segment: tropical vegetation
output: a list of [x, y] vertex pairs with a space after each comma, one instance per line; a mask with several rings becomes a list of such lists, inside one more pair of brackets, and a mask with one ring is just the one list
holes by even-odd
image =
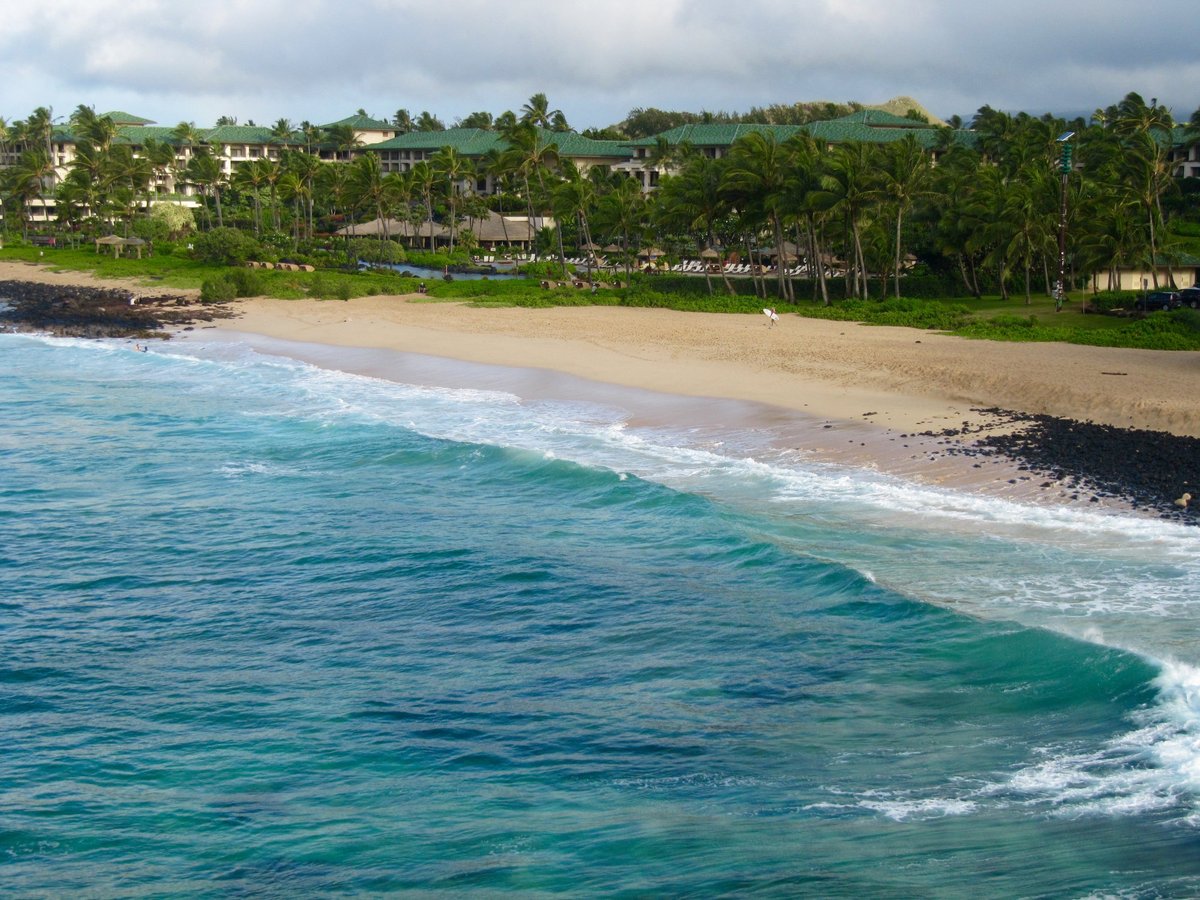
[[[371, 247], [334, 240], [331, 233], [349, 223], [374, 220], [446, 225], [446, 259], [465, 262], [476, 249], [471, 223], [493, 211], [555, 224], [538, 234], [535, 250], [557, 261], [557, 277], [569, 278], [571, 256], [592, 280], [592, 261], [603, 255], [627, 288], [602, 300], [704, 303], [713, 308], [755, 308], [767, 300], [795, 305], [809, 313], [879, 320], [885, 301], [958, 299], [976, 304], [996, 296], [1009, 312], [1033, 308], [1055, 293], [1061, 262], [1068, 296], [1086, 297], [1096, 272], [1101, 289], [1112, 284], [1119, 267], [1143, 266], [1155, 274], [1163, 263], [1170, 282], [1172, 261], [1200, 255], [1200, 180], [1174, 177], [1169, 158], [1178, 135], [1200, 140], [1200, 109], [1185, 123], [1176, 123], [1166, 108], [1132, 93], [1083, 122], [980, 109], [971, 123], [971, 141], [956, 140], [946, 127], [934, 155], [910, 137], [886, 143], [820, 143], [803, 129], [782, 140], [771, 130], [750, 130], [719, 157], [660, 139], [652, 160], [666, 172], [649, 194], [634, 180], [599, 165], [583, 172], [560, 152], [560, 136], [570, 130], [564, 115], [538, 93], [516, 113], [472, 113], [470, 126], [496, 130], [505, 148], [471, 159], [448, 145], [405, 172], [384, 172], [377, 153], [362, 152], [349, 125], [317, 129], [280, 120], [272, 127], [278, 157], [242, 161], [230, 178], [190, 122], [134, 149], [110, 119], [80, 105], [69, 118], [76, 151], [64, 178], [57, 178], [53, 160], [54, 116], [42, 107], [23, 121], [0, 124], [0, 201], [10, 233], [30, 235], [29, 209], [53, 195], [59, 234], [69, 241], [116, 231], [153, 241], [158, 254], [180, 253], [232, 265], [249, 258], [302, 261], [333, 269], [365, 259], [391, 263], [411, 252], [385, 230]], [[704, 278], [636, 277], [650, 247], [665, 258], [739, 259], [754, 264], [748, 278], [732, 279], [721, 264], [705, 268]], [[970, 315], [949, 315], [943, 302], [935, 311], [893, 305], [884, 318], [942, 323], [920, 327], [967, 327]], [[396, 128], [431, 131], [445, 128], [434, 115], [396, 111]], [[196, 215], [177, 198], [155, 193], [168, 175], [196, 193]], [[1025, 316], [992, 329], [991, 336], [1038, 340]], [[520, 289], [498, 286], [470, 288], [511, 301]], [[1070, 132], [1071, 164], [1063, 167], [1063, 132]], [[486, 197], [473, 189], [486, 176], [497, 188]], [[821, 116], [820, 108], [796, 106], [790, 116]], [[648, 121], [645, 110], [635, 110], [625, 124]]]

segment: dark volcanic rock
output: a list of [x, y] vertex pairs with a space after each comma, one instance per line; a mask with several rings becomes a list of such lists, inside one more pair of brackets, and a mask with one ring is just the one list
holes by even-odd
[[34, 330], [65, 336], [88, 337], [169, 337], [163, 327], [229, 317], [232, 313], [224, 306], [196, 306], [180, 295], [168, 295], [135, 297], [128, 290], [14, 281], [0, 281], [0, 323], [17, 330]]
[[[1002, 456], [1018, 462], [1022, 470], [1053, 479], [1042, 487], [1056, 483], [1075, 497], [1091, 494], [1092, 503], [1106, 497], [1130, 503], [1134, 507], [1158, 512], [1159, 516], [1200, 525], [1200, 438], [1174, 435], [1164, 432], [1122, 428], [1044, 415], [1031, 415], [996, 409], [978, 410], [996, 417], [997, 423], [1014, 425], [1011, 431], [984, 436], [954, 452], [970, 455]], [[1197, 499], [1182, 509], [1174, 502], [1187, 492]], [[942, 433], [961, 436], [969, 433], [967, 429]]]

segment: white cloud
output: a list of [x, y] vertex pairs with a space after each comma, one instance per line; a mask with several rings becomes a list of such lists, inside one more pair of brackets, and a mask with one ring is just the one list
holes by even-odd
[[631, 106], [740, 110], [756, 105], [803, 100], [880, 101], [898, 94], [911, 94], [940, 115], [969, 115], [985, 103], [1003, 109], [1086, 111], [1115, 102], [1130, 90], [1157, 97], [1185, 118], [1200, 104], [1200, 83], [1190, 22], [1193, 0], [1153, 0], [1137, 5], [1115, 0], [1012, 0], [1004, 4], [918, 0], [882, 4], [861, 0], [661, 0], [616, 0], [586, 7], [543, 0], [461, 0], [449, 5], [406, 0], [210, 0], [192, 5], [153, 0], [6, 0], [0, 50], [7, 73], [0, 115], [19, 118], [41, 104], [66, 113], [80, 103], [139, 113], [169, 124], [184, 118], [205, 124], [223, 113], [264, 122], [282, 116], [328, 122], [361, 107], [383, 117], [401, 107], [432, 110], [447, 121], [471, 111], [515, 108], [541, 90], [579, 127], [619, 121]]

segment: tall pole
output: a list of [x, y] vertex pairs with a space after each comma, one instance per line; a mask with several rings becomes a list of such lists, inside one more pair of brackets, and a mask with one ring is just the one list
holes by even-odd
[[[1066, 298], [1066, 242], [1068, 187], [1068, 177], [1072, 167], [1072, 148], [1069, 142], [1075, 132], [1067, 131], [1058, 137], [1056, 142], [1062, 144], [1059, 164], [1060, 178], [1060, 215], [1058, 240], [1059, 246], [1059, 265], [1058, 278], [1055, 290], [1055, 310], [1060, 313]], [[1086, 298], [1083, 302], [1083, 311], [1086, 311]]]
[[1055, 302], [1056, 312], [1061, 311], [1066, 299], [1065, 273], [1066, 265], [1067, 192], [1068, 182], [1068, 176], [1065, 170], [1061, 172], [1060, 193], [1060, 217], [1058, 233], [1059, 265], [1055, 296]]

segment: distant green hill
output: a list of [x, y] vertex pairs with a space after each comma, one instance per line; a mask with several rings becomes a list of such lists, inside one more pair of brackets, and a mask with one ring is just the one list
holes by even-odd
[[882, 104], [866, 105], [866, 108], [879, 110], [903, 117], [907, 115], [910, 110], [914, 110], [925, 117], [930, 124], [937, 126], [945, 126], [947, 123], [932, 114], [921, 104], [913, 98], [906, 96], [898, 96]]

